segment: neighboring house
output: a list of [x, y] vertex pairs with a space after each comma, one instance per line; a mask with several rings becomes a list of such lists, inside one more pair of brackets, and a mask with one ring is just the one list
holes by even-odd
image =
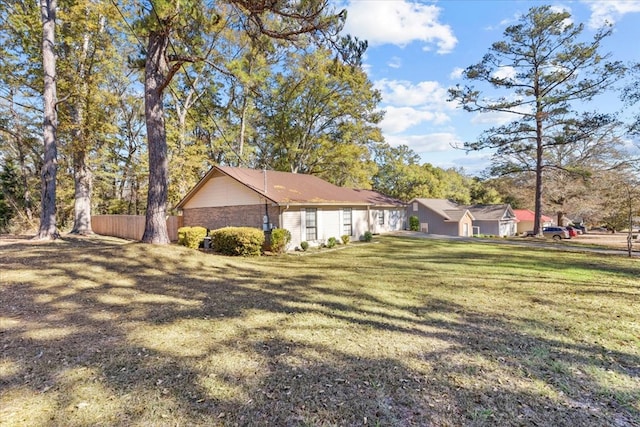
[[243, 226], [256, 227], [268, 231], [274, 228], [283, 228], [289, 230], [292, 236], [291, 247], [298, 246], [303, 240], [313, 244], [325, 243], [329, 237], [336, 237], [339, 242], [342, 235], [349, 235], [352, 240], [359, 240], [368, 231], [375, 234], [406, 229], [406, 209], [404, 203], [371, 190], [359, 190], [335, 186], [315, 176], [267, 170], [214, 166], [186, 196], [175, 206], [182, 211], [184, 226], [202, 226], [212, 230], [228, 226]]
[[420, 231], [431, 234], [436, 234], [454, 236], [471, 236], [474, 217], [472, 213], [464, 206], [460, 206], [454, 202], [444, 199], [437, 199], [417, 198], [410, 201], [407, 207], [407, 217], [414, 216], [418, 217], [420, 224]]
[[[513, 209], [517, 220], [517, 234], [523, 234], [533, 230], [534, 224], [535, 213], [528, 209]], [[541, 217], [542, 226], [545, 227], [554, 225], [553, 218], [543, 215]]]
[[514, 211], [509, 204], [478, 204], [465, 207], [470, 211], [474, 218], [473, 222], [474, 234], [501, 236], [513, 236], [517, 234], [517, 220]]

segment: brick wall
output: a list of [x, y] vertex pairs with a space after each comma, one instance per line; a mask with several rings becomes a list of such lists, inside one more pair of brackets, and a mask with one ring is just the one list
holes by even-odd
[[[229, 226], [242, 226], [253, 227], [262, 229], [263, 217], [265, 214], [265, 205], [248, 205], [244, 206], [213, 207], [201, 208], [184, 209], [183, 213], [184, 221], [184, 226], [202, 226], [212, 230]], [[269, 205], [269, 221], [275, 227], [279, 227], [279, 208]]]

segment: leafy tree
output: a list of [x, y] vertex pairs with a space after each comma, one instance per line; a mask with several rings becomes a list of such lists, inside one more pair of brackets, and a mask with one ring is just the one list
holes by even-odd
[[[506, 40], [494, 43], [481, 62], [467, 68], [464, 73], [466, 79], [487, 84], [495, 90], [503, 90], [502, 94], [492, 99], [473, 86], [450, 88], [451, 100], [458, 101], [467, 112], [495, 112], [512, 114], [517, 118], [508, 124], [490, 129], [483, 134], [478, 141], [465, 143], [468, 150], [496, 149], [494, 159], [509, 159], [501, 165], [501, 173], [510, 173], [531, 170], [535, 173], [535, 218], [534, 227], [537, 234], [541, 233], [541, 225], [544, 160], [545, 151], [554, 146], [575, 143], [574, 136], [579, 135], [579, 129], [584, 126], [589, 127], [598, 122], [598, 115], [578, 116], [572, 109], [572, 103], [588, 101], [611, 85], [622, 73], [624, 69], [620, 63], [606, 63], [608, 55], [601, 55], [599, 51], [602, 40], [612, 33], [610, 28], [603, 28], [597, 31], [592, 41], [585, 43], [578, 41], [584, 26], [571, 24], [569, 12], [557, 12], [549, 6], [533, 7], [520, 18], [520, 22], [507, 28], [504, 34]], [[533, 162], [524, 161], [532, 152]]]
[[631, 166], [623, 170], [621, 169], [600, 174], [598, 181], [598, 188], [601, 199], [600, 210], [597, 219], [604, 225], [613, 232], [625, 229], [630, 229], [633, 224], [633, 218], [640, 216], [640, 205], [638, 202], [640, 195], [640, 178], [638, 174], [638, 169]]
[[571, 139], [571, 143], [559, 143], [549, 147], [545, 152], [544, 163], [547, 170], [545, 178], [545, 192], [546, 196], [544, 205], [548, 212], [556, 212], [559, 219], [570, 213], [575, 217], [583, 218], [594, 216], [593, 209], [599, 209], [600, 195], [592, 190], [596, 187], [593, 181], [595, 177], [601, 176], [603, 172], [619, 169], [624, 169], [631, 160], [624, 149], [622, 138], [618, 133], [622, 128], [619, 123], [607, 116], [592, 115], [590, 120], [579, 120], [582, 126], [577, 129], [570, 130], [566, 129], [557, 139]]
[[373, 179], [373, 187], [377, 190], [396, 198], [406, 201], [416, 198], [440, 198], [449, 199], [461, 204], [480, 203], [500, 203], [501, 197], [496, 190], [484, 184], [480, 179], [467, 176], [463, 170], [454, 168], [444, 169], [427, 163], [420, 165], [418, 155], [406, 146], [391, 147], [386, 144], [380, 144], [376, 149], [376, 162], [379, 168]]
[[477, 177], [473, 177], [470, 182], [470, 196], [471, 204], [498, 204], [503, 203], [504, 198], [497, 189], [488, 182]]
[[20, 183], [16, 167], [12, 159], [4, 159], [0, 173], [0, 232], [7, 232], [10, 228], [11, 223], [14, 216], [19, 215], [21, 210], [19, 205], [22, 198], [20, 193], [24, 190], [20, 188]]
[[381, 95], [376, 91], [362, 69], [332, 57], [329, 49], [317, 49], [310, 52], [289, 54], [282, 72], [277, 73], [267, 80], [265, 91], [258, 100], [258, 108], [262, 113], [263, 120], [259, 122], [257, 131], [263, 141], [257, 148], [257, 161], [260, 166], [297, 173], [313, 174], [336, 184], [363, 188], [369, 185], [374, 165], [369, 158], [371, 144], [383, 140], [377, 124], [383, 116], [376, 110]]
[[[629, 67], [629, 73], [631, 77], [631, 81], [623, 89], [621, 93], [621, 98], [627, 106], [634, 106], [640, 102], [640, 62]], [[633, 116], [633, 118], [629, 126], [629, 132], [636, 135], [640, 133], [640, 112], [636, 112]]]
[[[146, 16], [139, 23], [139, 27], [145, 29], [147, 44], [144, 61], [145, 103], [145, 113], [148, 143], [149, 167], [149, 182], [145, 229], [142, 242], [164, 244], [169, 242], [165, 221], [169, 179], [165, 122], [163, 99], [165, 90], [184, 63], [201, 60], [206, 56], [204, 49], [208, 43], [200, 43], [203, 35], [210, 33], [210, 26], [219, 20], [217, 13], [198, 0], [178, 4], [167, 1], [150, 2]], [[257, 2], [246, 0], [228, 0], [229, 4], [240, 19], [241, 29], [254, 36], [263, 35], [273, 38], [291, 41], [297, 40], [308, 34], [327, 34], [338, 29], [344, 17], [327, 14], [328, 5], [327, 0], [314, 0], [295, 2]]]
[[[98, 146], [105, 143], [106, 136], [117, 132], [114, 123], [114, 110], [117, 104], [116, 93], [112, 92], [109, 81], [122, 77], [119, 67], [124, 43], [124, 34], [114, 21], [107, 20], [107, 16], [114, 16], [117, 12], [110, 3], [87, 0], [76, 0], [63, 3], [60, 12], [64, 24], [60, 29], [60, 41], [58, 50], [58, 90], [64, 100], [58, 103], [60, 122], [58, 131], [61, 156], [68, 158], [72, 168], [70, 177], [73, 181], [73, 222], [72, 233], [83, 234], [92, 234], [91, 213], [95, 163], [99, 163], [92, 159]], [[62, 204], [66, 206], [68, 198], [62, 198]]]
[[396, 147], [392, 147], [386, 143], [381, 143], [376, 146], [374, 150], [375, 156], [375, 161], [378, 166], [378, 169], [372, 180], [374, 189], [382, 193], [398, 199], [407, 201], [419, 195], [415, 192], [418, 180], [417, 177], [421, 174], [420, 159], [418, 155], [406, 145], [400, 145]]

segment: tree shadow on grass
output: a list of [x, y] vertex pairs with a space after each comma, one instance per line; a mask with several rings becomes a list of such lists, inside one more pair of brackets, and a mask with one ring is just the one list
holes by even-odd
[[[570, 343], [522, 333], [519, 328], [521, 319], [487, 315], [426, 293], [420, 302], [397, 302], [347, 282], [338, 287], [329, 275], [340, 268], [340, 258], [325, 257], [317, 261], [269, 260], [243, 260], [204, 256], [182, 248], [166, 248], [143, 245], [63, 245], [14, 245], [2, 253], [1, 302], [0, 417], [2, 425], [366, 425], [632, 425], [640, 420], [637, 407], [623, 401], [639, 396], [602, 388], [590, 369], [637, 378], [640, 361], [636, 354], [610, 351], [592, 343]], [[381, 259], [364, 262], [360, 280], [367, 281], [366, 269], [380, 266]], [[405, 254], [399, 253], [382, 262], [398, 262]]]

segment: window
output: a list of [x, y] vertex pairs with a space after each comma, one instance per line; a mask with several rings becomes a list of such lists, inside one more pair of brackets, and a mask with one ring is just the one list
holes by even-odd
[[317, 209], [313, 208], [307, 208], [305, 213], [306, 233], [306, 241], [313, 241], [317, 240]]
[[418, 211], [418, 204], [417, 202], [413, 202], [413, 211], [416, 212]]
[[345, 208], [343, 211], [343, 235], [352, 236], [352, 209], [350, 208]]
[[379, 211], [378, 212], [378, 224], [380, 225], [384, 225], [384, 212], [385, 211], [381, 210]]

